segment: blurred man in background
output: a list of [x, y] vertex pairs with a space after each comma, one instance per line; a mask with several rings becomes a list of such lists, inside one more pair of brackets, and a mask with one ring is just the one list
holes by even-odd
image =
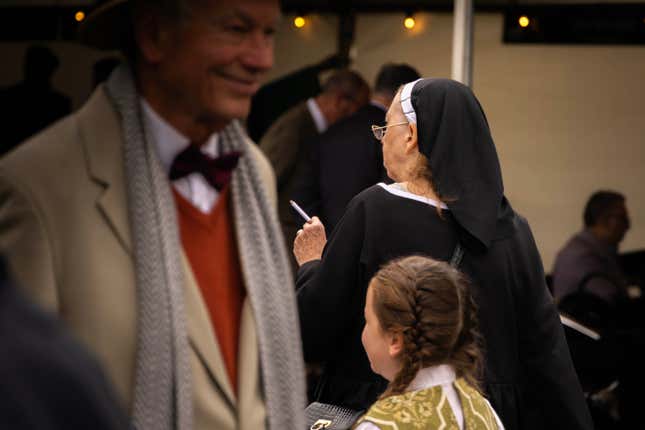
[[[260, 142], [260, 147], [268, 157], [275, 171], [277, 179], [279, 215], [286, 243], [292, 243], [301, 221], [294, 218], [292, 209], [289, 204], [289, 200], [294, 198], [295, 191], [306, 177], [311, 174], [309, 161], [313, 142], [331, 125], [355, 112], [369, 101], [369, 86], [359, 74], [350, 70], [341, 70], [335, 72], [324, 82], [321, 93], [295, 106], [283, 114], [267, 131]], [[296, 264], [292, 257], [292, 264], [295, 271]]]

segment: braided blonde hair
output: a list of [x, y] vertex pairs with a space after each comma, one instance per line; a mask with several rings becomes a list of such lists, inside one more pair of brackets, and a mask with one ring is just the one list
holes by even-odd
[[403, 393], [421, 368], [449, 363], [455, 370], [457, 377], [462, 377], [478, 390], [482, 367], [482, 358], [475, 304], [469, 292], [469, 285], [464, 275], [446, 263], [422, 256], [412, 256], [395, 260], [385, 265], [373, 278], [371, 283], [374, 312], [383, 330], [403, 334], [403, 350], [401, 356], [401, 369], [391, 382], [381, 398]]

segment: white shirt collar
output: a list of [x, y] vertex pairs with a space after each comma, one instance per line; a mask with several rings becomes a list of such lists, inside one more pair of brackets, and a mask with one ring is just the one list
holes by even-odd
[[323, 133], [328, 127], [328, 123], [319, 107], [314, 98], [309, 98], [307, 101], [307, 107], [314, 121], [318, 133]]
[[441, 365], [423, 368], [418, 371], [415, 377], [409, 385], [406, 391], [416, 391], [429, 388], [440, 385], [451, 384], [456, 380], [456, 374], [452, 366], [445, 364]]
[[[176, 129], [159, 115], [149, 104], [144, 98], [140, 98], [143, 120], [145, 129], [149, 132], [157, 149], [159, 158], [162, 165], [166, 172], [169, 172], [173, 161], [176, 156], [190, 144], [190, 140]], [[204, 153], [212, 157], [218, 156], [218, 134], [214, 133], [200, 149]]]

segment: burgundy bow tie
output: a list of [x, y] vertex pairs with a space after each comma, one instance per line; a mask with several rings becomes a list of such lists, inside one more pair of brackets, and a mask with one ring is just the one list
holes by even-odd
[[220, 190], [230, 182], [233, 170], [237, 165], [239, 159], [242, 154], [236, 151], [224, 154], [216, 158], [210, 157], [202, 152], [197, 145], [190, 144], [187, 148], [178, 154], [175, 158], [171, 166], [169, 178], [173, 180], [181, 178], [195, 172], [199, 172], [215, 189]]

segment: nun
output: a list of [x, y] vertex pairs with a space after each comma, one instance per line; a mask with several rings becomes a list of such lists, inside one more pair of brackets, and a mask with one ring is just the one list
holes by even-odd
[[384, 263], [399, 257], [418, 254], [452, 262], [471, 279], [471, 292], [478, 306], [478, 316], [485, 358], [482, 380], [485, 393], [507, 429], [593, 429], [593, 424], [570, 355], [559, 318], [546, 285], [540, 256], [527, 221], [514, 211], [504, 193], [500, 166], [485, 114], [471, 90], [458, 82], [446, 79], [422, 79], [403, 85], [387, 113], [385, 126], [371, 128], [382, 144], [384, 165], [393, 184], [376, 184], [357, 195], [349, 204], [343, 217], [327, 241], [322, 223], [315, 217], [300, 230], [294, 242], [294, 253], [299, 264], [296, 280], [304, 352], [307, 362], [324, 362], [324, 372], [315, 391], [316, 401], [365, 410], [385, 389], [387, 382], [372, 372], [361, 342], [366, 291], [370, 279]]

